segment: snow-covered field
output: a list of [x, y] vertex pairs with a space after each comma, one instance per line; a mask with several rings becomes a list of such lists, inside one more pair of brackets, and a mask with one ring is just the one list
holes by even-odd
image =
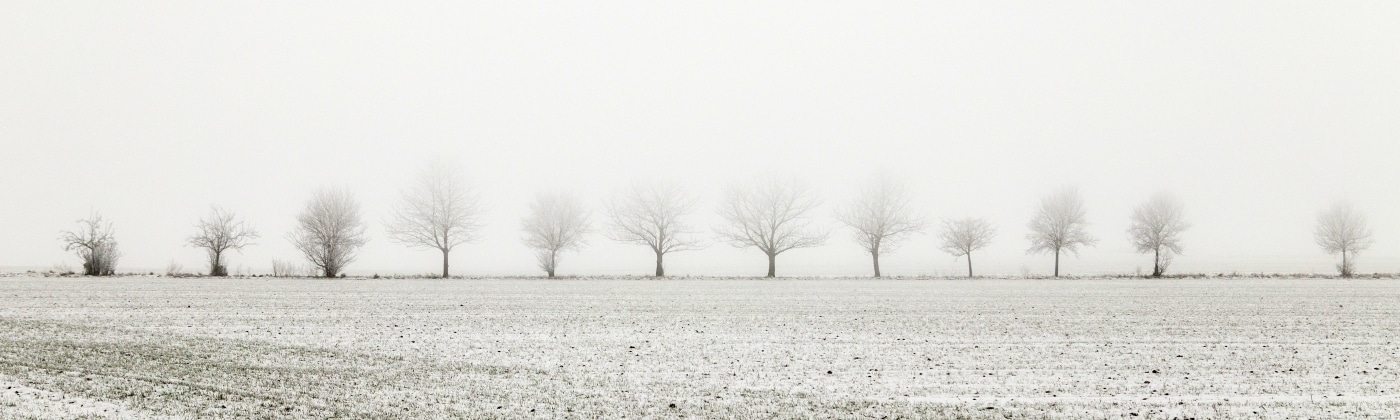
[[0, 277], [0, 418], [149, 417], [583, 417], [872, 417], [1074, 418], [1381, 417], [1400, 412], [1400, 280], [1268, 279], [1108, 280], [481, 280], [97, 279]]

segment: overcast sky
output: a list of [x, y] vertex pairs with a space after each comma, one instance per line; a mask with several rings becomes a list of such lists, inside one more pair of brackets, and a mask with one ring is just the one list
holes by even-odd
[[[686, 183], [703, 199], [693, 221], [709, 236], [724, 183], [768, 172], [790, 173], [813, 183], [828, 204], [815, 216], [838, 230], [825, 246], [780, 255], [778, 275], [868, 274], [869, 258], [835, 223], [829, 207], [850, 197], [858, 183], [880, 170], [911, 181], [928, 218], [985, 216], [999, 227], [995, 244], [974, 256], [983, 273], [1050, 273], [1052, 256], [1027, 254], [1026, 225], [1040, 197], [1066, 185], [1079, 186], [1098, 245], [1064, 261], [1065, 273], [1151, 271], [1151, 258], [1134, 254], [1125, 233], [1131, 208], [1161, 190], [1181, 197], [1193, 224], [1172, 270], [1330, 272], [1334, 261], [1312, 242], [1317, 212], [1345, 198], [1369, 215], [1377, 243], [1358, 262], [1359, 272], [1400, 271], [1400, 18], [1400, 2], [547, 2], [376, 2], [7, 2], [0, 15], [0, 267], [81, 266], [79, 258], [61, 250], [57, 234], [94, 210], [114, 221], [124, 258], [118, 270], [161, 270], [172, 260], [202, 271], [203, 253], [183, 245], [195, 221], [215, 203], [238, 212], [263, 233], [258, 244], [233, 257], [231, 269], [269, 270], [271, 259], [300, 259], [286, 237], [311, 192], [321, 185], [348, 186], [363, 204], [371, 239], [349, 273], [433, 273], [441, 255], [388, 242], [381, 223], [398, 189], [434, 156], [461, 166], [491, 209], [482, 241], [460, 247], [452, 257], [454, 274], [539, 274], [518, 230], [528, 200], [538, 189], [576, 190], [601, 218], [601, 198], [632, 180], [663, 177]], [[617, 244], [595, 233], [586, 249], [563, 258], [559, 274], [649, 274], [654, 258], [646, 247]], [[762, 252], [715, 243], [705, 250], [668, 255], [668, 274], [763, 275], [767, 264]], [[885, 275], [959, 274], [964, 263], [938, 251], [933, 235], [922, 235], [881, 260]]]

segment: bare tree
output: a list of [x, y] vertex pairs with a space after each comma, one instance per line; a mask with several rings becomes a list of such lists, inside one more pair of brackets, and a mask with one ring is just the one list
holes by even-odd
[[768, 256], [768, 266], [767, 277], [775, 277], [776, 256], [789, 250], [821, 245], [829, 236], [830, 232], [812, 227], [808, 213], [821, 204], [806, 184], [796, 180], [767, 176], [743, 185], [731, 185], [725, 192], [725, 199], [718, 213], [730, 224], [715, 230], [721, 238], [736, 247], [756, 247]]
[[565, 251], [576, 250], [585, 244], [584, 237], [590, 230], [589, 215], [578, 198], [571, 194], [555, 192], [551, 193], [538, 193], [530, 205], [530, 215], [523, 220], [522, 225], [525, 234], [524, 243], [535, 250], [540, 268], [546, 271], [548, 278], [554, 278], [560, 254]]
[[326, 277], [335, 277], [356, 257], [355, 252], [368, 241], [365, 235], [367, 227], [361, 216], [360, 206], [351, 192], [343, 188], [323, 188], [316, 191], [298, 218], [298, 227], [289, 234], [289, 239], [300, 252]]
[[925, 226], [925, 221], [910, 209], [911, 194], [907, 184], [883, 175], [872, 180], [861, 188], [858, 195], [835, 213], [836, 218], [853, 230], [853, 240], [871, 255], [875, 278], [881, 277], [879, 258], [882, 253], [894, 251], [900, 241], [915, 233], [922, 231]]
[[234, 214], [217, 206], [212, 206], [210, 214], [203, 218], [195, 225], [197, 232], [187, 239], [187, 245], [206, 249], [210, 268], [209, 276], [223, 277], [228, 275], [227, 265], [223, 258], [225, 252], [231, 250], [239, 251], [260, 237], [256, 230], [246, 225], [244, 221], [236, 219]]
[[60, 233], [60, 239], [64, 244], [64, 251], [75, 251], [83, 261], [84, 276], [109, 276], [115, 274], [115, 266], [121, 256], [114, 235], [114, 230], [111, 221], [105, 221], [99, 213], [94, 213], [87, 218], [78, 221], [81, 227], [76, 231], [64, 231]]
[[605, 202], [608, 218], [605, 233], [610, 240], [648, 246], [656, 255], [655, 277], [665, 277], [663, 259], [665, 255], [674, 252], [702, 249], [706, 246], [690, 231], [683, 218], [694, 211], [696, 199], [677, 184], [656, 181], [634, 183], [627, 189], [616, 193]]
[[1076, 188], [1064, 188], [1059, 191], [1043, 198], [1037, 211], [1028, 226], [1031, 232], [1025, 237], [1031, 242], [1031, 246], [1027, 252], [1032, 254], [1046, 252], [1055, 254], [1054, 276], [1058, 278], [1060, 254], [1065, 251], [1077, 255], [1079, 246], [1092, 246], [1097, 243], [1097, 239], [1089, 235], [1085, 230], [1087, 223], [1083, 199]]
[[482, 226], [480, 219], [484, 210], [477, 195], [456, 169], [442, 162], [434, 162], [421, 171], [415, 183], [402, 190], [399, 203], [391, 210], [390, 219], [386, 223], [386, 235], [393, 241], [413, 247], [438, 249], [442, 254], [442, 278], [449, 277], [449, 254], [455, 246], [475, 240], [477, 232]]
[[1151, 253], [1155, 256], [1152, 277], [1160, 277], [1169, 266], [1173, 256], [1182, 253], [1181, 236], [1191, 225], [1184, 220], [1184, 206], [1175, 196], [1165, 193], [1157, 193], [1146, 202], [1135, 208], [1131, 217], [1131, 222], [1128, 232], [1131, 241], [1139, 253]]
[[1365, 215], [1345, 201], [1338, 201], [1328, 210], [1319, 214], [1314, 234], [1317, 244], [1330, 254], [1341, 253], [1342, 261], [1337, 267], [1342, 277], [1350, 277], [1354, 275], [1354, 260], [1348, 258], [1352, 257], [1369, 248], [1373, 241], [1372, 232]]
[[971, 218], [965, 218], [954, 220], [945, 220], [940, 235], [941, 244], [939, 248], [956, 257], [966, 256], [968, 267], [968, 277], [973, 278], [973, 269], [971, 253], [990, 245], [996, 234], [995, 229], [990, 223], [983, 219]]

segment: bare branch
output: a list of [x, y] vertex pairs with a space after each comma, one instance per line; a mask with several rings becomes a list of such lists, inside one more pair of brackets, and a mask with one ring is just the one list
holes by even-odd
[[968, 276], [972, 277], [971, 253], [990, 245], [996, 234], [995, 229], [990, 223], [983, 219], [971, 218], [965, 218], [954, 220], [945, 220], [939, 236], [941, 242], [940, 249], [956, 257], [966, 256], [968, 260], [969, 272]]

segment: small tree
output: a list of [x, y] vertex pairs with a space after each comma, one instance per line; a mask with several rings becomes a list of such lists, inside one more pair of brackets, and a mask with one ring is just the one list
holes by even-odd
[[1065, 251], [1078, 255], [1079, 246], [1092, 246], [1098, 241], [1085, 231], [1087, 224], [1083, 199], [1075, 188], [1065, 188], [1044, 198], [1028, 226], [1031, 232], [1025, 237], [1032, 243], [1027, 254], [1042, 253], [1053, 253], [1055, 257], [1054, 277], [1058, 277], [1060, 254]]
[[64, 244], [64, 251], [75, 251], [79, 257], [83, 259], [83, 274], [89, 276], [109, 276], [115, 274], [116, 263], [121, 256], [114, 235], [114, 230], [111, 221], [105, 221], [99, 213], [94, 213], [87, 218], [78, 221], [81, 227], [76, 231], [64, 231], [60, 233], [60, 239]]
[[1337, 267], [1342, 277], [1350, 277], [1354, 275], [1354, 258], [1348, 259], [1369, 248], [1372, 243], [1372, 232], [1365, 215], [1353, 207], [1348, 201], [1338, 201], [1328, 210], [1319, 214], [1314, 234], [1316, 242], [1326, 252], [1330, 254], [1341, 253], [1342, 261]]
[[420, 173], [416, 182], [403, 190], [398, 204], [391, 212], [390, 219], [386, 223], [386, 234], [393, 241], [413, 247], [438, 249], [442, 254], [442, 278], [449, 278], [449, 254], [455, 246], [475, 240], [477, 231], [483, 226], [480, 220], [483, 210], [479, 198], [454, 167], [441, 162], [433, 162]]
[[1191, 226], [1184, 220], [1184, 205], [1171, 194], [1158, 193], [1144, 203], [1135, 208], [1131, 218], [1131, 223], [1128, 232], [1131, 241], [1139, 253], [1151, 253], [1155, 256], [1152, 277], [1161, 277], [1169, 265], [1173, 256], [1182, 252], [1180, 241], [1182, 233]]
[[615, 194], [605, 202], [609, 217], [605, 232], [607, 237], [615, 241], [648, 246], [656, 255], [655, 277], [665, 277], [663, 257], [670, 253], [704, 248], [702, 242], [695, 237], [683, 219], [694, 210], [696, 199], [679, 185], [660, 182], [638, 182]]
[[197, 232], [187, 239], [188, 246], [202, 248], [206, 250], [210, 267], [209, 276], [222, 277], [228, 275], [227, 265], [223, 258], [226, 251], [232, 250], [239, 251], [259, 238], [259, 234], [252, 228], [246, 225], [244, 221], [236, 219], [234, 214], [217, 206], [213, 206], [209, 215], [202, 219], [195, 225]]
[[820, 246], [829, 236], [829, 232], [811, 226], [809, 213], [821, 203], [805, 184], [792, 179], [782, 179], [770, 176], [756, 180], [748, 185], [731, 185], [725, 192], [725, 198], [719, 213], [729, 224], [716, 230], [719, 237], [737, 247], [754, 247], [764, 252], [768, 259], [767, 277], [771, 278], [776, 276], [776, 257], [782, 253], [793, 249]]
[[368, 241], [364, 233], [367, 228], [361, 217], [360, 207], [350, 191], [342, 188], [323, 188], [316, 191], [298, 218], [298, 227], [289, 234], [289, 239], [298, 250], [327, 278], [335, 277], [356, 257], [355, 252]]
[[560, 255], [563, 251], [579, 249], [585, 242], [584, 237], [589, 231], [589, 216], [576, 196], [562, 193], [538, 193], [530, 205], [530, 215], [523, 220], [522, 227], [525, 233], [524, 243], [535, 250], [540, 269], [546, 270], [548, 278], [554, 277]]
[[185, 276], [184, 269], [183, 265], [173, 260], [167, 264], [165, 271], [165, 277], [181, 277]]
[[894, 251], [900, 241], [915, 233], [923, 230], [925, 222], [910, 209], [911, 194], [907, 184], [895, 180], [887, 176], [880, 176], [865, 185], [854, 199], [836, 211], [836, 218], [853, 230], [853, 240], [872, 256], [872, 260], [874, 277], [881, 277], [879, 258], [882, 253]]
[[990, 223], [983, 219], [971, 218], [965, 218], [954, 220], [945, 220], [940, 235], [941, 244], [939, 248], [956, 257], [966, 256], [968, 267], [968, 277], [973, 278], [973, 269], [971, 253], [990, 245], [996, 234], [995, 229]]
[[299, 275], [308, 271], [294, 262], [276, 259], [272, 259], [272, 272], [274, 277], [290, 277]]

